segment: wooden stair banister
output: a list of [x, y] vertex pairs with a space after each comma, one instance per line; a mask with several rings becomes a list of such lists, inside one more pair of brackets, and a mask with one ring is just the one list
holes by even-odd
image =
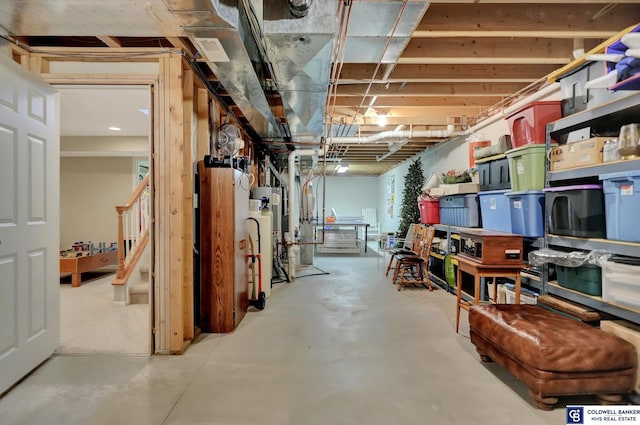
[[128, 280], [144, 249], [149, 239], [149, 192], [148, 190], [150, 178], [148, 173], [143, 179], [124, 205], [120, 205], [115, 207], [118, 217], [118, 268], [112, 285], [124, 285]]

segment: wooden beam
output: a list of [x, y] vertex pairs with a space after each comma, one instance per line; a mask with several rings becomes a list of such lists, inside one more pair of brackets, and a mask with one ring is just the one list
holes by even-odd
[[511, 4], [498, 4], [494, 2], [467, 4], [455, 4], [455, 2], [437, 3], [432, 2], [416, 30], [421, 31], [437, 30], [450, 31], [457, 30], [476, 31], [480, 30], [521, 31], [538, 31], [541, 35], [546, 31], [570, 31], [574, 32], [587, 31], [618, 31], [636, 23], [640, 14], [640, 5], [636, 4], [619, 4], [602, 14], [603, 4], [590, 4], [586, 1], [578, 6], [574, 2], [561, 4], [553, 4], [510, 2], [504, 1]]
[[416, 30], [411, 35], [411, 39], [428, 38], [454, 38], [459, 37], [468, 38], [504, 38], [508, 39], [513, 38], [533, 38], [570, 39], [578, 37], [584, 39], [597, 39], [595, 40], [605, 39], [616, 33], [615, 31], [607, 30], [601, 30], [597, 31], [587, 30], [574, 31], [568, 30], [550, 30], [544, 31], [528, 30], [510, 31], [492, 30]]
[[157, 112], [154, 116], [154, 126], [157, 126], [157, 135], [154, 139], [152, 158], [154, 169], [154, 218], [153, 222], [155, 235], [154, 243], [156, 261], [155, 268], [157, 270], [156, 285], [158, 289], [154, 294], [156, 308], [157, 312], [154, 319], [155, 337], [155, 352], [159, 354], [171, 354], [171, 299], [170, 295], [171, 271], [171, 253], [169, 249], [169, 233], [171, 229], [167, 225], [170, 215], [169, 211], [170, 207], [169, 192], [168, 188], [170, 171], [168, 162], [170, 153], [168, 147], [169, 121], [169, 68], [167, 59], [163, 58], [159, 62], [158, 88], [154, 108]]
[[36, 54], [32, 54], [30, 57], [30, 62], [29, 69], [33, 72], [37, 74], [47, 74], [49, 71], [49, 61], [40, 55]]
[[205, 154], [209, 154], [209, 97], [208, 90], [200, 87], [197, 91], [197, 147], [197, 159], [203, 158]]
[[[491, 64], [498, 60], [502, 63], [527, 63], [525, 62], [508, 62], [508, 60], [523, 60], [528, 58], [536, 61], [549, 60], [545, 63], [565, 63], [573, 50], [573, 39], [545, 39], [536, 37], [528, 38], [498, 38], [452, 37], [450, 38], [426, 39], [421, 38], [411, 39], [399, 59], [405, 60], [421, 58], [427, 60], [431, 59], [452, 60], [458, 60], [465, 58], [476, 60], [484, 59]], [[597, 44], [591, 40], [592, 45]]]
[[167, 40], [176, 48], [181, 50], [186, 53], [191, 57], [193, 57], [195, 53], [193, 46], [188, 42], [186, 38], [178, 37], [167, 37]]
[[563, 65], [571, 61], [568, 57], [488, 57], [458, 57], [454, 58], [448, 57], [402, 57], [398, 59], [397, 63], [414, 65], [421, 64], [471, 64], [506, 64], [529, 65], [548, 64]]
[[[450, 81], [463, 80], [467, 82], [482, 81], [532, 82], [548, 74], [558, 68], [558, 65], [540, 64], [525, 65], [511, 64], [499, 64], [495, 65], [489, 64], [462, 64], [408, 65], [401, 64], [395, 68], [388, 80], [395, 82], [438, 81]], [[359, 80], [368, 81], [374, 76], [375, 64], [343, 64], [340, 80]], [[375, 82], [387, 82], [378, 79]]]
[[24, 49], [13, 44], [9, 44], [8, 47], [10, 55], [14, 61], [22, 66], [27, 69], [30, 69], [30, 59], [31, 53], [25, 49]]
[[[433, 106], [479, 106], [481, 107], [494, 105], [503, 98], [499, 96], [473, 97], [464, 97], [460, 96], [456, 97], [422, 97], [402, 96], [388, 97], [378, 97], [373, 107], [376, 108], [383, 108], [398, 107], [409, 108]], [[336, 106], [348, 106], [353, 104], [352, 98], [338, 97], [336, 100]]]
[[[450, 82], [438, 83], [427, 82], [421, 83], [409, 83], [405, 84], [395, 82], [387, 84], [376, 84], [372, 85], [369, 91], [369, 95], [381, 97], [402, 95], [419, 97], [422, 96], [476, 96], [499, 95], [510, 95], [525, 87], [525, 83], [477, 82], [460, 82], [454, 83]], [[367, 88], [366, 84], [340, 84], [337, 89], [336, 96], [362, 96]]]
[[121, 48], [122, 44], [120, 42], [117, 37], [107, 36], [96, 36], [97, 40], [98, 39], [108, 47], [115, 48]]
[[[490, 4], [511, 4], [514, 2], [511, 0], [437, 0], [429, 2], [432, 4], [467, 4], [471, 3], [476, 4], [481, 4], [485, 5]], [[586, 4], [609, 4], [612, 2], [609, 0], [570, 0], [571, 4], [581, 5]], [[566, 4], [568, 0], [541, 0], [535, 3], [544, 4]], [[627, 3], [636, 4], [640, 3], [640, 0], [628, 0], [624, 2]]]
[[53, 74], [43, 73], [43, 77], [51, 84], [100, 84], [104, 85], [123, 84], [133, 85], [144, 84], [150, 80], [157, 80], [157, 74], [131, 74], [127, 75], [123, 74]]
[[183, 233], [182, 246], [183, 266], [182, 289], [182, 310], [183, 340], [188, 341], [193, 339], [195, 330], [194, 319], [194, 285], [193, 254], [193, 248], [195, 241], [193, 233], [193, 219], [194, 213], [193, 198], [195, 159], [192, 154], [197, 149], [196, 142], [193, 138], [194, 96], [195, 89], [194, 72], [190, 69], [183, 69], [182, 94], [183, 116], [182, 121], [183, 161], [182, 182], [183, 204]]
[[183, 141], [183, 125], [182, 66], [182, 57], [172, 56], [166, 60], [169, 70], [168, 81], [169, 85], [168, 102], [168, 110], [169, 132], [166, 147], [168, 151], [169, 175], [168, 195], [170, 204], [169, 211], [169, 251], [171, 255], [170, 289], [171, 323], [170, 347], [171, 353], [178, 354], [182, 353], [184, 336], [183, 331], [183, 308], [184, 304], [183, 293], [183, 283], [185, 262], [182, 239], [185, 232], [184, 222], [183, 185], [183, 180], [185, 176], [184, 163], [185, 148]]
[[633, 25], [624, 29], [598, 45], [578, 58], [561, 68], [547, 75], [547, 80], [550, 82], [555, 82], [559, 78], [568, 72], [580, 66], [586, 62], [586, 57], [591, 54], [602, 53], [606, 51], [606, 47], [618, 40], [624, 35], [632, 31], [637, 25]]
[[[481, 108], [476, 106], [472, 107], [446, 107], [439, 106], [435, 107], [425, 107], [422, 109], [397, 107], [391, 108], [388, 112], [387, 121], [387, 125], [407, 125], [411, 124], [422, 125], [446, 125], [448, 117], [454, 117], [474, 115], [481, 112]], [[353, 120], [354, 111], [352, 107], [337, 107], [332, 116], [334, 124], [348, 125], [352, 124], [357, 125], [378, 125], [377, 117], [365, 117], [359, 114]], [[425, 118], [425, 114], [430, 115]]]
[[[339, 84], [364, 84], [368, 85], [370, 81], [374, 84], [401, 83], [455, 83], [459, 82], [474, 83], [483, 83], [487, 82], [494, 83], [521, 83], [524, 85], [534, 82], [541, 77], [539, 76], [535, 78], [529, 77], [514, 76], [508, 77], [501, 77], [485, 76], [479, 75], [472, 77], [461, 78], [454, 75], [435, 77], [431, 77], [423, 78], [417, 74], [412, 77], [402, 78], [389, 78], [385, 80], [377, 78], [372, 80], [364, 78], [355, 79], [351, 78], [341, 78]], [[404, 65], [402, 66], [414, 66], [416, 65]], [[540, 74], [544, 76], [548, 74]]]

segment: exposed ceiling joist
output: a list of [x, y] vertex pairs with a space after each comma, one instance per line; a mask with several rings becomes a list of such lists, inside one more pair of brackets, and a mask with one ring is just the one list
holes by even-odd
[[117, 37], [103, 36], [97, 36], [98, 39], [104, 43], [107, 47], [111, 47], [116, 48], [122, 47], [122, 45], [118, 39]]
[[[339, 74], [333, 76], [326, 105], [333, 105], [324, 122], [335, 126], [336, 135], [364, 138], [402, 126], [406, 129], [441, 130], [451, 123], [459, 131], [516, 99], [515, 93], [539, 84], [545, 76], [559, 69], [583, 49], [588, 50], [628, 27], [639, 23], [640, 0], [613, 2], [609, 0], [544, 0], [528, 3], [505, 0], [431, 0], [429, 4], [411, 1], [404, 10], [398, 1], [377, 0], [352, 2], [325, 0], [314, 4], [317, 12], [329, 13], [332, 22], [338, 10], [351, 17], [345, 24], [345, 38], [335, 43], [348, 47], [339, 68]], [[197, 50], [184, 33], [197, 28], [214, 31], [230, 23], [212, 11], [218, 6], [231, 7], [228, 3], [205, 0], [147, 0], [143, 2], [112, 0], [107, 2], [65, 1], [62, 9], [60, 0], [5, 0], [0, 7], [0, 26], [26, 45], [58, 48], [81, 47], [91, 51], [127, 52], [133, 49], [156, 47], [179, 49], [195, 58]], [[390, 152], [386, 142], [369, 145], [337, 142], [329, 148], [331, 157], [350, 164], [348, 175], [375, 175], [446, 139], [411, 138], [397, 151], [378, 162], [377, 158]], [[278, 19], [287, 24], [277, 30], [292, 35], [274, 48], [291, 48], [294, 57], [300, 59], [307, 51], [301, 43], [313, 41], [312, 34], [297, 20], [276, 15], [277, 9], [265, 7], [263, 16], [256, 16], [264, 36]], [[215, 90], [241, 122], [250, 123], [251, 113], [243, 114], [246, 105], [234, 102], [234, 87], [224, 87], [225, 75], [205, 61], [200, 53], [198, 65]], [[271, 114], [284, 118], [291, 108], [282, 102], [282, 95], [270, 80], [264, 82], [264, 91], [270, 91]], [[285, 62], [274, 61], [285, 76], [305, 69], [310, 62], [295, 62], [288, 56]], [[276, 135], [262, 139], [273, 152], [284, 152], [292, 146], [304, 146], [294, 140], [286, 148]], [[295, 106], [305, 112], [304, 92], [289, 90], [301, 101]], [[245, 52], [257, 67], [256, 52]], [[386, 126], [378, 126], [380, 115], [386, 115]], [[291, 77], [279, 82], [282, 87], [296, 78]], [[331, 64], [313, 62], [313, 69]], [[308, 21], [322, 31], [326, 29], [315, 21]], [[395, 27], [395, 36], [387, 39]]]

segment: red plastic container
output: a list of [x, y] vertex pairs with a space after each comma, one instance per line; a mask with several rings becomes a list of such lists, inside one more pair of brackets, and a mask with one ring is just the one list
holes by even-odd
[[483, 141], [477, 141], [469, 142], [468, 148], [469, 150], [468, 154], [469, 158], [469, 168], [474, 168], [476, 166], [474, 152], [476, 148], [484, 147], [492, 145], [490, 140], [485, 140]]
[[546, 101], [534, 102], [527, 105], [506, 118], [508, 122], [510, 130], [513, 148], [522, 147], [531, 144], [544, 144], [546, 141], [546, 124], [561, 118], [561, 101]]
[[420, 200], [419, 202], [420, 220], [422, 224], [440, 224], [440, 218], [439, 199], [428, 199], [426, 200]]

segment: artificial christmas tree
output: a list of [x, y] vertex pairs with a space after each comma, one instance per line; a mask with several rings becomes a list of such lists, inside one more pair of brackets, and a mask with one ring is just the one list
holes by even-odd
[[411, 224], [420, 223], [420, 214], [418, 204], [418, 198], [424, 184], [424, 180], [422, 164], [419, 159], [415, 159], [410, 165], [405, 178], [403, 194], [403, 199], [401, 207], [401, 221], [397, 233], [398, 237], [405, 237]]

